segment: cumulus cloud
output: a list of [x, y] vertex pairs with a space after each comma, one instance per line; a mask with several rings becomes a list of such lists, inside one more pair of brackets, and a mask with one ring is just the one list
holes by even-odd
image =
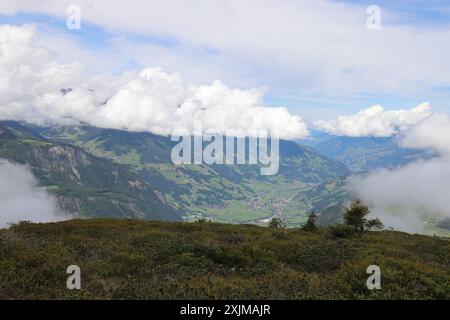
[[417, 161], [406, 166], [392, 170], [385, 169], [376, 171], [364, 176], [352, 177], [349, 181], [352, 188], [359, 196], [373, 206], [373, 214], [383, 219], [385, 224], [400, 230], [412, 232], [420, 232], [424, 231], [423, 219], [429, 217], [440, 219], [450, 216], [449, 204], [450, 194], [450, 117], [446, 114], [434, 114], [411, 127], [405, 134], [400, 143], [405, 146], [413, 148], [420, 148], [437, 152], [440, 156], [436, 158]]
[[0, 159], [0, 227], [5, 227], [8, 223], [12, 223], [21, 221], [44, 222], [58, 221], [64, 218], [59, 211], [56, 198], [47, 193], [46, 191], [38, 187], [38, 183], [28, 168], [23, 166], [13, 164], [5, 160]]
[[439, 153], [443, 156], [450, 156], [450, 115], [443, 113], [437, 113], [428, 118], [424, 121], [419, 122], [418, 124], [410, 129], [403, 138], [401, 142], [404, 147], [433, 150]]
[[335, 135], [355, 137], [363, 137], [367, 136], [380, 137], [388, 137], [405, 130], [431, 115], [431, 108], [429, 103], [423, 103], [418, 106], [409, 110], [399, 110], [385, 111], [382, 106], [376, 105], [349, 116], [341, 116], [336, 119], [326, 121], [322, 120], [316, 121], [315, 126], [319, 129]]
[[228, 129], [240, 129], [255, 133], [259, 129], [276, 130], [282, 138], [293, 139], [308, 136], [307, 126], [300, 117], [289, 113], [286, 108], [271, 108], [263, 106], [262, 99], [264, 93], [262, 89], [252, 89], [248, 90], [232, 89], [217, 80], [210, 85], [194, 86], [186, 85], [179, 74], [165, 72], [159, 68], [148, 68], [137, 74], [125, 74], [119, 78], [109, 75], [99, 75], [92, 77], [85, 72], [80, 64], [61, 64], [57, 62], [57, 53], [34, 41], [35, 27], [31, 26], [18, 27], [3, 25], [0, 29], [0, 104], [0, 119], [21, 120], [37, 124], [69, 124], [81, 122], [103, 127], [136, 131], [147, 131], [159, 134], [170, 134], [176, 130], [192, 131], [194, 124], [200, 122], [205, 129], [213, 129], [221, 133]]

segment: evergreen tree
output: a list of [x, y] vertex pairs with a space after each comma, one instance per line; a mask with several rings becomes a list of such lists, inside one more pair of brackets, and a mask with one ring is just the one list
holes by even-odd
[[269, 227], [274, 228], [283, 228], [284, 226], [284, 224], [281, 218], [275, 217], [273, 218], [272, 219], [269, 224]]
[[313, 210], [308, 216], [307, 222], [303, 225], [301, 229], [304, 231], [309, 232], [317, 232], [318, 230], [316, 223], [317, 216]]
[[377, 229], [382, 229], [383, 225], [381, 221], [377, 218], [368, 220], [367, 217], [370, 212], [369, 208], [362, 200], [358, 199], [353, 201], [349, 207], [345, 209], [344, 214], [344, 220], [345, 224], [355, 229], [357, 232], [362, 233], [366, 230]]

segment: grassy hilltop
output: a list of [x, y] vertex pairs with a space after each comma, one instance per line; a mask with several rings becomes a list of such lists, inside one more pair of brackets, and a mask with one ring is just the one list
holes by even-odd
[[[73, 220], [59, 223], [43, 224], [22, 223], [0, 231], [0, 299], [227, 299], [450, 299], [450, 243], [449, 239], [386, 231], [365, 233], [361, 237], [337, 238], [326, 228], [315, 234], [293, 229], [280, 229], [243, 225], [230, 225], [205, 222], [189, 223], [167, 222], [149, 222], [130, 220]], [[66, 290], [66, 267], [74, 264], [81, 268], [82, 290], [76, 291]], [[366, 287], [366, 267], [374, 264], [380, 266], [382, 273], [382, 289], [370, 291]]]

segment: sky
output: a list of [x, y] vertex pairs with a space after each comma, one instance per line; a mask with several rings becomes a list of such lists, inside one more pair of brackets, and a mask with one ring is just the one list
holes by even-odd
[[[445, 112], [450, 111], [450, 40], [450, 1], [293, 1], [165, 1], [131, 0], [127, 1], [85, 0], [59, 1], [7, 0], [0, 3], [0, 24], [11, 24], [19, 26], [30, 23], [36, 25], [38, 35], [60, 51], [63, 61], [84, 63], [92, 71], [120, 74], [126, 71], [140, 71], [149, 67], [159, 67], [169, 73], [179, 73], [187, 83], [194, 85], [210, 84], [217, 79], [230, 88], [252, 89], [257, 88], [264, 91], [263, 102], [265, 106], [281, 106], [311, 122], [351, 114], [374, 105], [382, 105], [386, 110], [409, 109], [426, 102], [430, 103], [434, 111]], [[81, 8], [81, 30], [71, 30], [66, 27], [67, 7], [74, 4]], [[366, 24], [370, 15], [366, 11], [369, 5], [377, 5], [381, 11], [380, 29], [369, 29]]]
[[[311, 132], [321, 131], [338, 136], [363, 137], [394, 137], [404, 147], [434, 151], [438, 156], [433, 159], [425, 159], [401, 168], [377, 171], [354, 179], [352, 188], [392, 225], [408, 231], [421, 230], [421, 215], [424, 211], [436, 217], [448, 217], [447, 203], [450, 184], [450, 1], [382, 0], [377, 1], [355, 0], [245, 0], [191, 0], [131, 0], [123, 1], [101, 0], [1, 0], [0, 5], [0, 120], [19, 120], [39, 125], [58, 124], [67, 125], [85, 123], [99, 127], [133, 131], [146, 131], [163, 135], [194, 134], [198, 123], [216, 133], [258, 135], [264, 130], [276, 130], [282, 139], [309, 139]], [[39, 192], [26, 168], [15, 168], [23, 173], [24, 191], [53, 208], [54, 200]], [[67, 28], [67, 22], [73, 22], [73, 8], [80, 10], [80, 28]], [[4, 175], [14, 168], [3, 161], [0, 165]]]

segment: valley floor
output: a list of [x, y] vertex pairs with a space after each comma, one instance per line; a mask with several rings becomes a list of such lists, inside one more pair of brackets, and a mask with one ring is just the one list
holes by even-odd
[[[316, 235], [293, 229], [276, 229], [245, 225], [230, 225], [205, 222], [187, 223], [149, 222], [130, 220], [73, 220], [48, 224], [22, 223], [0, 231], [0, 299], [7, 299], [450, 299], [450, 239], [387, 231], [366, 233], [361, 237], [335, 239], [326, 228]], [[371, 265], [378, 265], [381, 269], [381, 290], [368, 290], [366, 268]], [[81, 268], [81, 290], [68, 290], [66, 268], [75, 264]]]

